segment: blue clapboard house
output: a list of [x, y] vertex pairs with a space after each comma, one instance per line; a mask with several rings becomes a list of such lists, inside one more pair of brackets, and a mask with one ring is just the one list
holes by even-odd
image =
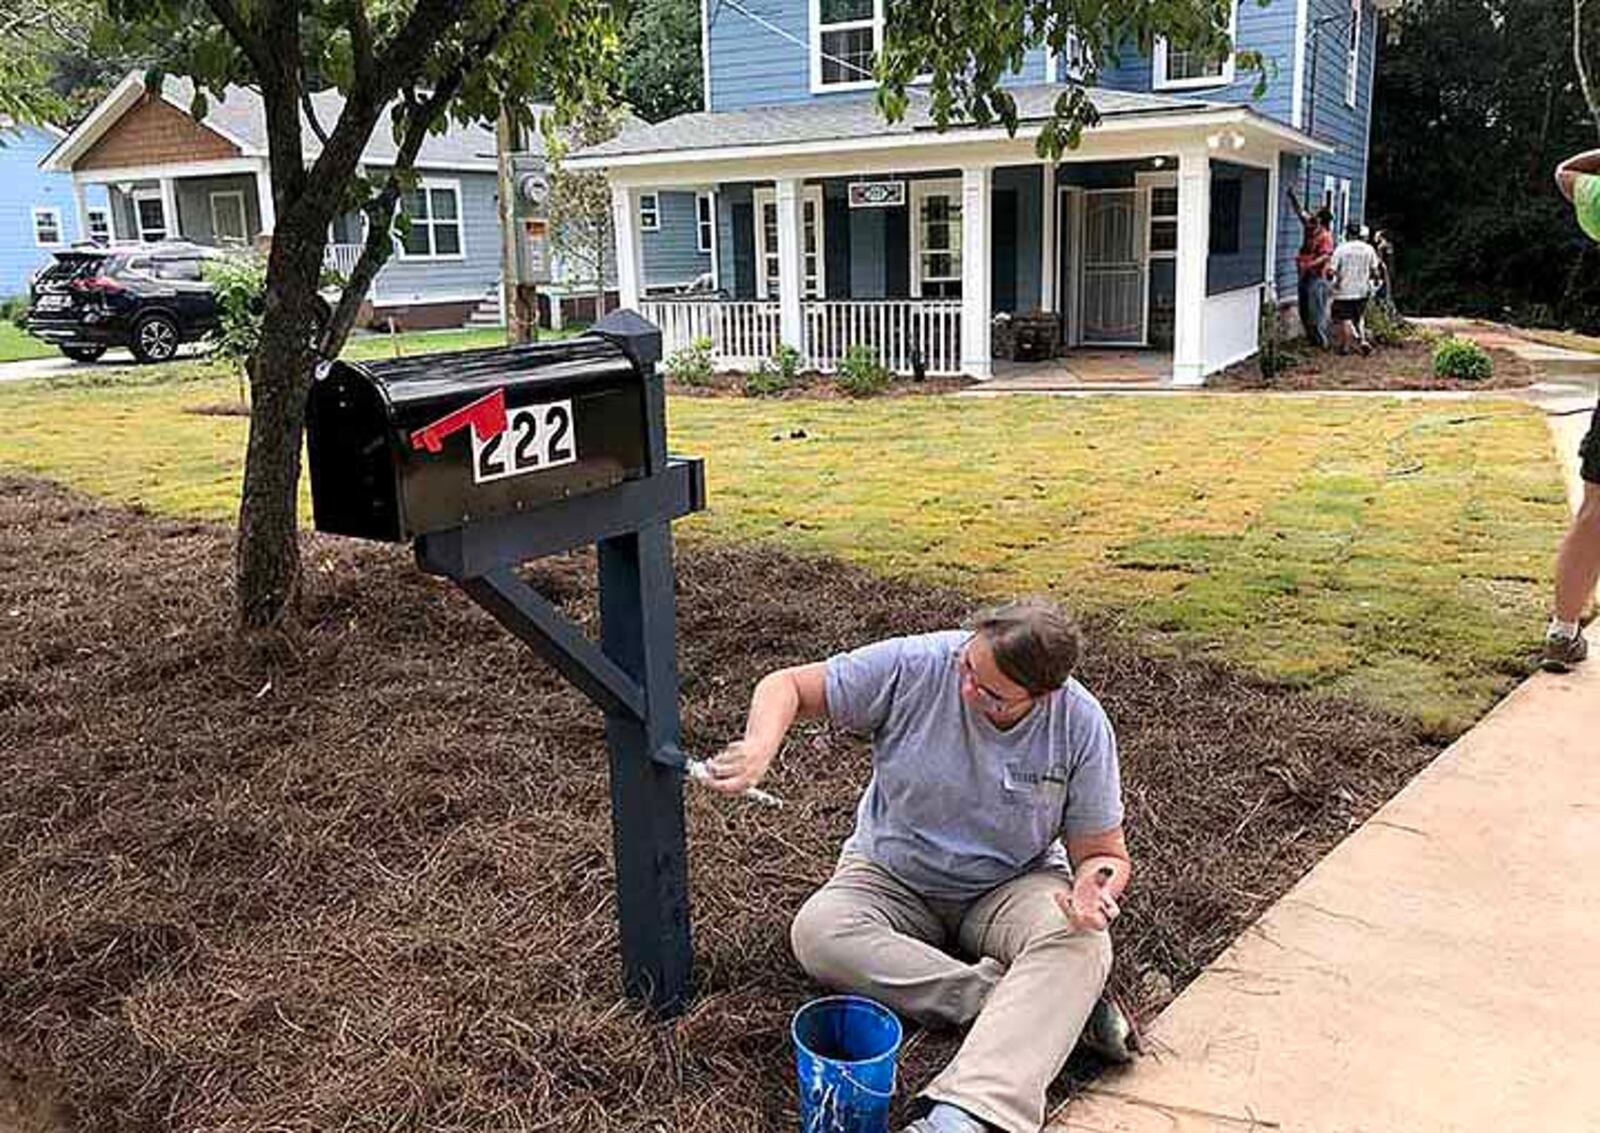
[[[705, 110], [625, 132], [577, 156], [576, 167], [606, 169], [613, 186], [620, 296], [663, 327], [669, 350], [704, 335], [724, 365], [751, 366], [783, 342], [818, 369], [832, 370], [851, 347], [864, 345], [893, 370], [992, 376], [998, 329], [1023, 325], [1052, 339], [1054, 353], [1144, 349], [1174, 384], [1190, 384], [1255, 352], [1263, 302], [1292, 301], [1299, 228], [1287, 190], [1332, 210], [1339, 225], [1363, 218], [1379, 12], [1393, 0], [1242, 0], [1234, 14], [1235, 50], [1260, 52], [1269, 64], [1264, 93], [1255, 70], [1156, 43], [1149, 54], [1081, 43], [1060, 58], [1037, 49], [1008, 81], [1024, 124], [1016, 135], [968, 125], [937, 131], [914, 96], [906, 120], [890, 125], [874, 109], [870, 69], [885, 32], [884, 0], [702, 0]], [[1105, 61], [1092, 96], [1102, 120], [1060, 162], [1045, 163], [1034, 152], [1039, 125], [1090, 50]], [[703, 266], [711, 292], [694, 296], [654, 297], [659, 285]]]
[[109, 234], [106, 192], [102, 188], [85, 196], [81, 213], [78, 207], [70, 177], [38, 169], [38, 161], [54, 147], [63, 135], [58, 128], [0, 120], [0, 205], [0, 299], [26, 294], [32, 274], [50, 262], [53, 253], [85, 239], [107, 239]]

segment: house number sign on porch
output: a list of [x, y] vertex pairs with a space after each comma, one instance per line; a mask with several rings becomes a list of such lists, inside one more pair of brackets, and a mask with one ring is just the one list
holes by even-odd
[[848, 202], [850, 208], [877, 208], [900, 207], [906, 205], [906, 183], [902, 181], [868, 181], [848, 183]]

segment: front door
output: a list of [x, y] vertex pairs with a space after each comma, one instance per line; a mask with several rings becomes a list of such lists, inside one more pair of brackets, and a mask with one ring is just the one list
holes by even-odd
[[1084, 208], [1082, 250], [1081, 340], [1086, 344], [1111, 345], [1143, 345], [1146, 276], [1139, 229], [1138, 190], [1131, 189], [1089, 191], [1083, 195]]

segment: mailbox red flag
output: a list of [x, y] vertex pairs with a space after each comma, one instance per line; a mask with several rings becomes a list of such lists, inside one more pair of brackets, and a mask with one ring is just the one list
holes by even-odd
[[442, 451], [444, 438], [469, 426], [480, 441], [486, 441], [505, 432], [508, 427], [505, 392], [502, 387], [444, 416], [411, 434], [411, 442], [414, 449], [437, 453]]

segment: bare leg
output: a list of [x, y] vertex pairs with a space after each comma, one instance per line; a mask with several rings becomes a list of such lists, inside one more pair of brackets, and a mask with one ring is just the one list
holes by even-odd
[[1556, 563], [1555, 617], [1561, 621], [1576, 622], [1580, 619], [1594, 597], [1597, 584], [1600, 580], [1600, 485], [1586, 482], [1580, 509], [1563, 542]]

